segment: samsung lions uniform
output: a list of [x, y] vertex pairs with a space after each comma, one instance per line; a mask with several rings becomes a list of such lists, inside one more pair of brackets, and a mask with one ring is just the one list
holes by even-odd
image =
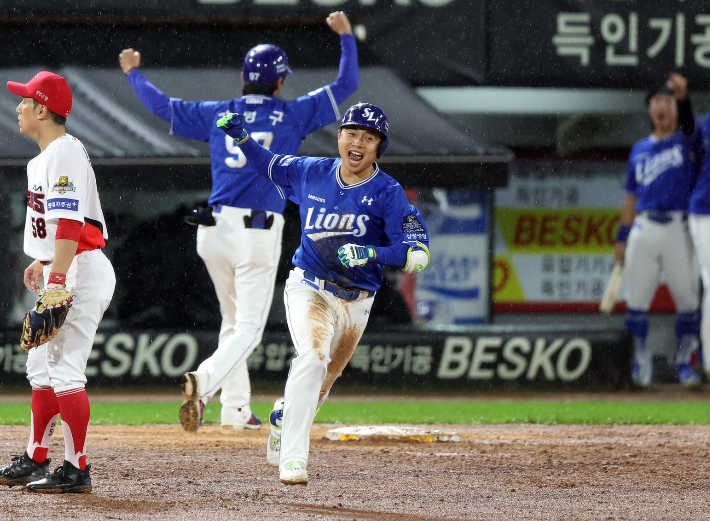
[[[204, 261], [214, 284], [220, 304], [222, 323], [217, 351], [194, 372], [198, 376], [200, 400], [205, 403], [221, 388], [222, 426], [247, 426], [254, 421], [249, 405], [251, 395], [246, 359], [261, 340], [273, 295], [276, 271], [280, 255], [285, 201], [271, 182], [259, 176], [230, 137], [216, 127], [215, 122], [229, 111], [242, 113], [253, 139], [280, 154], [297, 154], [302, 141], [311, 133], [339, 119], [338, 105], [356, 91], [358, 79], [356, 44], [353, 34], [344, 34], [340, 37], [342, 53], [339, 74], [335, 82], [294, 100], [286, 101], [263, 95], [249, 95], [226, 101], [185, 101], [168, 97], [146, 81], [137, 69], [127, 74], [128, 81], [148, 108], [171, 124], [171, 134], [209, 142], [212, 168], [212, 190], [209, 200], [216, 222], [215, 226], [199, 226], [197, 234], [197, 251]], [[274, 46], [257, 46], [246, 57], [244, 76], [250, 76], [246, 69], [253, 52], [280, 52], [285, 63], [285, 53]], [[285, 65], [274, 76], [291, 71]]]
[[701, 343], [703, 351], [703, 361], [705, 373], [710, 374], [710, 111], [706, 116], [703, 128], [704, 144], [704, 159], [697, 183], [690, 199], [689, 208], [689, 226], [701, 272], [704, 292], [702, 305], [701, 336]]
[[698, 270], [687, 222], [688, 199], [695, 185], [697, 171], [702, 152], [701, 134], [696, 130], [690, 137], [679, 131], [660, 141], [652, 135], [636, 143], [631, 150], [625, 185], [628, 194], [637, 197], [635, 220], [629, 235], [625, 258], [627, 289], [627, 306], [626, 327], [634, 336], [635, 341], [644, 343], [648, 330], [648, 311], [659, 282], [661, 271], [663, 272], [677, 309], [676, 330], [679, 344], [676, 364], [687, 363], [697, 346], [699, 287]]
[[325, 402], [333, 383], [347, 365], [367, 324], [374, 296], [382, 281], [382, 265], [375, 261], [359, 266], [346, 268], [338, 258], [338, 249], [346, 244], [378, 247], [378, 260], [394, 251], [413, 246], [428, 247], [428, 232], [419, 211], [409, 203], [400, 184], [375, 165], [375, 172], [366, 180], [350, 185], [343, 183], [340, 174], [341, 159], [316, 158], [273, 155], [250, 139], [240, 146], [259, 173], [275, 183], [280, 193], [300, 205], [301, 229], [301, 243], [293, 258], [294, 267], [287, 281], [284, 297], [289, 327], [298, 356], [292, 362], [285, 390], [280, 459], [282, 467], [296, 460], [307, 462], [309, 450], [309, 430], [317, 409]]

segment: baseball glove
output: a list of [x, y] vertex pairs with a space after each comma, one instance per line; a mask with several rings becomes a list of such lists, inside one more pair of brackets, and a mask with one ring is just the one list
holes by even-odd
[[32, 348], [45, 344], [54, 337], [65, 322], [68, 311], [72, 304], [73, 298], [66, 289], [61, 288], [41, 291], [34, 308], [27, 313], [24, 318], [21, 340], [21, 347], [22, 351], [28, 351]]

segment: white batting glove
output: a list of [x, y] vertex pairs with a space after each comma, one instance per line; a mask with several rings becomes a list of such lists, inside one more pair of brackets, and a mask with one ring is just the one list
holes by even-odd
[[361, 266], [376, 259], [376, 254], [374, 246], [369, 245], [365, 246], [350, 243], [343, 246], [338, 249], [338, 258], [345, 267], [350, 268], [357, 266]]

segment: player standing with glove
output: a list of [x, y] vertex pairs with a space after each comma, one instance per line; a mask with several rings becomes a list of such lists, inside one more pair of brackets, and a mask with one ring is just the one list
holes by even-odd
[[349, 108], [343, 117], [338, 135], [339, 159], [300, 157], [273, 154], [248, 136], [242, 116], [230, 113], [217, 122], [217, 126], [233, 137], [250, 163], [258, 173], [274, 183], [281, 194], [300, 205], [302, 234], [301, 243], [293, 258], [294, 267], [287, 281], [284, 296], [289, 328], [298, 355], [291, 363], [283, 400], [278, 400], [270, 419], [272, 429], [267, 446], [267, 461], [280, 467], [280, 480], [286, 484], [306, 484], [310, 428], [317, 410], [326, 400], [332, 385], [350, 360], [366, 326], [375, 293], [382, 283], [382, 266], [387, 264], [413, 274], [424, 269], [429, 265], [428, 232], [419, 211], [409, 203], [400, 184], [379, 169], [375, 161], [387, 148], [388, 121], [384, 112], [374, 105], [362, 103]]
[[119, 61], [129, 83], [149, 110], [171, 124], [171, 134], [209, 142], [212, 161], [212, 191], [209, 201], [210, 209], [197, 211], [190, 219], [199, 226], [197, 233], [197, 252], [204, 261], [215, 287], [223, 316], [217, 351], [194, 371], [183, 376], [184, 403], [180, 411], [180, 421], [186, 431], [196, 431], [201, 423], [204, 404], [221, 389], [221, 425], [227, 429], [259, 428], [261, 422], [250, 410], [251, 391], [246, 361], [250, 353], [260, 343], [272, 300], [276, 273], [280, 255], [285, 203], [272, 183], [259, 177], [234, 142], [214, 125], [227, 112], [242, 112], [252, 136], [266, 147], [280, 154], [296, 154], [307, 135], [339, 119], [338, 105], [356, 91], [358, 80], [357, 50], [349, 21], [343, 12], [334, 12], [327, 19], [328, 26], [340, 36], [341, 54], [339, 75], [333, 83], [290, 102], [277, 99], [287, 74], [291, 73], [285, 52], [273, 45], [259, 45], [248, 52], [244, 60], [242, 97], [222, 102], [190, 102], [168, 97], [147, 81], [139, 71], [140, 55], [131, 49], [122, 51]]
[[615, 256], [617, 262], [625, 262], [627, 287], [626, 329], [633, 335], [634, 347], [631, 378], [635, 384], [647, 388], [652, 382], [652, 358], [645, 344], [648, 331], [648, 311], [657, 287], [661, 270], [665, 274], [677, 311], [675, 327], [677, 338], [676, 371], [683, 386], [697, 386], [701, 381], [690, 365], [691, 356], [698, 348], [699, 315], [699, 274], [687, 222], [688, 199], [695, 184], [702, 148], [702, 136], [696, 126], [687, 92], [687, 81], [682, 75], [672, 73], [667, 81], [650, 90], [647, 96], [648, 111], [653, 127], [653, 134], [635, 144], [631, 150], [625, 186], [627, 194], [621, 210], [621, 221], [617, 237]]
[[[26, 318], [21, 345], [28, 352], [27, 377], [32, 387], [31, 432], [26, 452], [13, 458], [13, 463], [0, 470], [0, 485], [26, 485], [27, 491], [49, 493], [82, 493], [91, 491], [90, 465], [86, 463], [86, 442], [90, 413], [89, 400], [84, 387], [87, 381], [84, 373], [98, 325], [111, 300], [115, 285], [115, 276], [112, 266], [101, 250], [108, 236], [97, 190], [95, 176], [86, 151], [80, 141], [65, 132], [65, 123], [72, 106], [72, 93], [64, 78], [49, 72], [41, 72], [26, 84], [7, 82], [9, 91], [24, 98], [17, 108], [20, 132], [34, 139], [40, 147], [40, 154], [28, 163], [27, 213], [24, 238], [24, 252], [36, 260], [24, 271], [24, 282], [28, 289], [40, 293], [43, 302], [49, 292], [70, 294], [70, 309], [58, 309], [66, 319], [63, 323], [51, 324], [50, 312], [41, 313], [49, 322], [42, 324], [42, 316], [33, 310]], [[47, 454], [59, 415], [61, 416], [65, 447], [64, 463], [50, 475]], [[40, 291], [39, 281], [44, 277], [45, 291]]]

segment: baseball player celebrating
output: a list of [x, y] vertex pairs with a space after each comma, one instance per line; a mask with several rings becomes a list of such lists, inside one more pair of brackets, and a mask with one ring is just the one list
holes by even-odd
[[273, 45], [258, 45], [246, 54], [242, 76], [242, 97], [222, 102], [188, 102], [166, 96], [146, 80], [138, 69], [141, 56], [131, 49], [123, 50], [119, 59], [128, 81], [148, 109], [171, 124], [171, 134], [209, 142], [212, 161], [212, 191], [209, 201], [210, 210], [196, 212], [192, 219], [199, 227], [197, 233], [197, 251], [204, 261], [214, 284], [220, 305], [222, 322], [217, 351], [194, 371], [184, 375], [182, 386], [185, 400], [180, 411], [180, 421], [186, 431], [196, 431], [201, 423], [204, 405], [221, 388], [221, 425], [226, 428], [259, 428], [261, 421], [252, 413], [249, 405], [251, 392], [246, 363], [247, 357], [260, 342], [271, 304], [280, 252], [285, 203], [272, 183], [258, 176], [234, 142], [214, 125], [216, 121], [229, 112], [241, 112], [254, 139], [279, 154], [296, 154], [305, 136], [341, 118], [337, 106], [356, 91], [358, 80], [357, 50], [350, 24], [344, 13], [335, 11], [327, 19], [328, 26], [340, 35], [341, 57], [338, 77], [333, 83], [292, 101], [280, 101], [277, 97], [290, 70], [285, 52]]
[[248, 135], [243, 117], [237, 114], [228, 114], [217, 122], [217, 126], [233, 137], [249, 162], [259, 174], [272, 181], [280, 193], [300, 205], [302, 234], [301, 243], [293, 258], [294, 265], [286, 284], [284, 297], [288, 322], [297, 357], [292, 361], [283, 399], [278, 401], [271, 415], [272, 430], [267, 445], [267, 460], [280, 466], [280, 480], [286, 484], [304, 484], [308, 482], [307, 467], [310, 429], [317, 410], [326, 400], [332, 385], [350, 360], [367, 323], [374, 296], [382, 281], [382, 266], [387, 264], [413, 274], [424, 269], [429, 265], [428, 237], [427, 230], [419, 211], [409, 203], [400, 184], [379, 169], [375, 161], [387, 148], [388, 123], [385, 113], [373, 104], [361, 103], [349, 108], [343, 117], [338, 135], [339, 159], [296, 157], [289, 155], [275, 155]]
[[661, 270], [665, 275], [678, 312], [675, 327], [677, 338], [676, 371], [681, 383], [686, 386], [697, 386], [701, 381], [690, 365], [691, 357], [698, 347], [699, 314], [699, 275], [687, 223], [688, 199], [695, 184], [697, 170], [702, 151], [702, 137], [696, 126], [687, 91], [687, 80], [674, 72], [666, 82], [650, 90], [647, 96], [648, 113], [653, 127], [653, 133], [635, 144], [631, 150], [625, 186], [627, 195], [621, 209], [621, 222], [618, 231], [615, 254], [617, 262], [626, 262], [627, 298], [626, 328], [633, 336], [634, 346], [631, 377], [635, 384], [646, 388], [652, 381], [652, 358], [645, 344], [648, 331], [648, 311], [657, 287]]
[[704, 159], [699, 177], [689, 203], [689, 226], [700, 268], [703, 285], [702, 315], [700, 335], [702, 348], [702, 356], [705, 373], [710, 377], [710, 138], [710, 111], [707, 112], [703, 128], [705, 143]]
[[[86, 461], [86, 442], [90, 413], [89, 401], [85, 388], [86, 378], [84, 373], [98, 325], [111, 300], [115, 285], [114, 269], [101, 250], [108, 236], [97, 190], [95, 176], [86, 151], [82, 143], [65, 132], [65, 123], [72, 106], [72, 93], [64, 78], [49, 72], [41, 72], [26, 84], [7, 82], [8, 90], [23, 98], [17, 108], [20, 132], [34, 139], [40, 147], [40, 154], [28, 163], [28, 184], [24, 252], [36, 260], [24, 271], [24, 284], [32, 291], [39, 292], [42, 277], [46, 285], [43, 293], [64, 288], [72, 295], [73, 302], [63, 325], [52, 339], [39, 346], [33, 342], [26, 343], [23, 333], [23, 349], [28, 349], [27, 376], [32, 388], [31, 433], [25, 454], [13, 457], [13, 463], [0, 470], [0, 484], [11, 486], [25, 484], [28, 491], [50, 493], [78, 493], [91, 491], [90, 465]], [[47, 454], [58, 416], [61, 416], [65, 447], [64, 464], [49, 475]]]

